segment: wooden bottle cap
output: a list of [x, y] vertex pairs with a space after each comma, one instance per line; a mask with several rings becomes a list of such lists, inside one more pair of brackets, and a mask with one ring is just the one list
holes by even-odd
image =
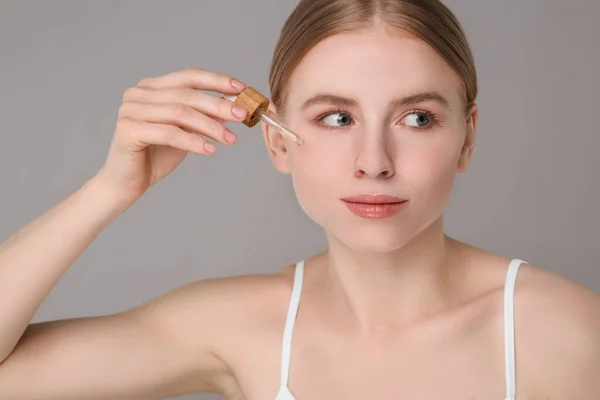
[[249, 127], [254, 127], [260, 120], [259, 112], [266, 112], [270, 103], [269, 99], [264, 96], [252, 87], [246, 87], [237, 97], [234, 103], [246, 109], [247, 115], [242, 123]]

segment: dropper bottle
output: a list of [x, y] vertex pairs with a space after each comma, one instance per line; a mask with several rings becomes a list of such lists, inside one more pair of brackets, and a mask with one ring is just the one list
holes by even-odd
[[300, 136], [274, 117], [266, 112], [270, 104], [270, 100], [252, 87], [246, 87], [239, 95], [235, 96], [223, 95], [224, 98], [246, 109], [247, 115], [242, 123], [249, 127], [254, 127], [260, 120], [275, 129], [285, 137], [293, 141], [299, 146], [304, 144], [304, 140]]

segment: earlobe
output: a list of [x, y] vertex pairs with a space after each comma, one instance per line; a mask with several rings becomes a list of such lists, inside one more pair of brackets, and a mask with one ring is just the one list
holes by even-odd
[[[285, 140], [282, 135], [273, 128], [264, 123], [261, 123], [261, 127], [263, 132], [263, 138], [272, 163], [279, 172], [286, 174], [290, 172], [289, 163], [289, 157]], [[270, 104], [268, 112], [276, 116], [276, 111], [274, 105]]]

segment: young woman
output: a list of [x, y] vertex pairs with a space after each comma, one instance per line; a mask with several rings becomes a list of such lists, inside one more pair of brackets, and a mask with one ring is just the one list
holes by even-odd
[[329, 249], [286, 267], [276, 274], [231, 277], [194, 282], [118, 314], [30, 324], [32, 317], [52, 288], [99, 232], [137, 201], [150, 186], [170, 174], [189, 152], [209, 156], [216, 148], [210, 139], [225, 146], [235, 143], [235, 136], [222, 123], [243, 120], [245, 112], [219, 96], [209, 96], [198, 89], [236, 95], [245, 85], [226, 75], [194, 68], [145, 79], [125, 91], [112, 143], [105, 164], [81, 188], [11, 237], [0, 248], [0, 400], [44, 399], [162, 399], [187, 393], [218, 392], [230, 400], [409, 399], [594, 399], [600, 397], [600, 302], [598, 294], [562, 277], [520, 260], [492, 253], [455, 240], [444, 233], [443, 214], [456, 174], [467, 170], [474, 150], [478, 112], [476, 73], [469, 45], [455, 16], [438, 0], [301, 0], [286, 23], [276, 48], [269, 80], [274, 112], [303, 137], [306, 143], [299, 147], [264, 125], [265, 142], [275, 169], [290, 175], [301, 207], [327, 234]]

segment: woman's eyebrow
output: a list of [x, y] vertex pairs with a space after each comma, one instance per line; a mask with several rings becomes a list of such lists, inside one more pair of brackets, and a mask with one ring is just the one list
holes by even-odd
[[[418, 93], [399, 98], [393, 99], [388, 106], [391, 109], [427, 101], [435, 101], [451, 112], [450, 102], [442, 95], [439, 92], [433, 91]], [[356, 107], [360, 104], [357, 100], [327, 93], [317, 93], [309, 98], [301, 105], [300, 110], [305, 110], [314, 105], [321, 104], [325, 104], [348, 108], [352, 107]]]
[[410, 95], [397, 99], [392, 100], [390, 103], [389, 108], [395, 108], [419, 103], [427, 101], [433, 101], [438, 103], [449, 111], [451, 110], [450, 102], [443, 95], [438, 92], [434, 91], [429, 91]]
[[305, 110], [313, 105], [324, 104], [332, 105], [349, 108], [358, 106], [358, 101], [353, 99], [348, 98], [326, 93], [317, 93], [308, 99], [301, 105], [300, 110]]

